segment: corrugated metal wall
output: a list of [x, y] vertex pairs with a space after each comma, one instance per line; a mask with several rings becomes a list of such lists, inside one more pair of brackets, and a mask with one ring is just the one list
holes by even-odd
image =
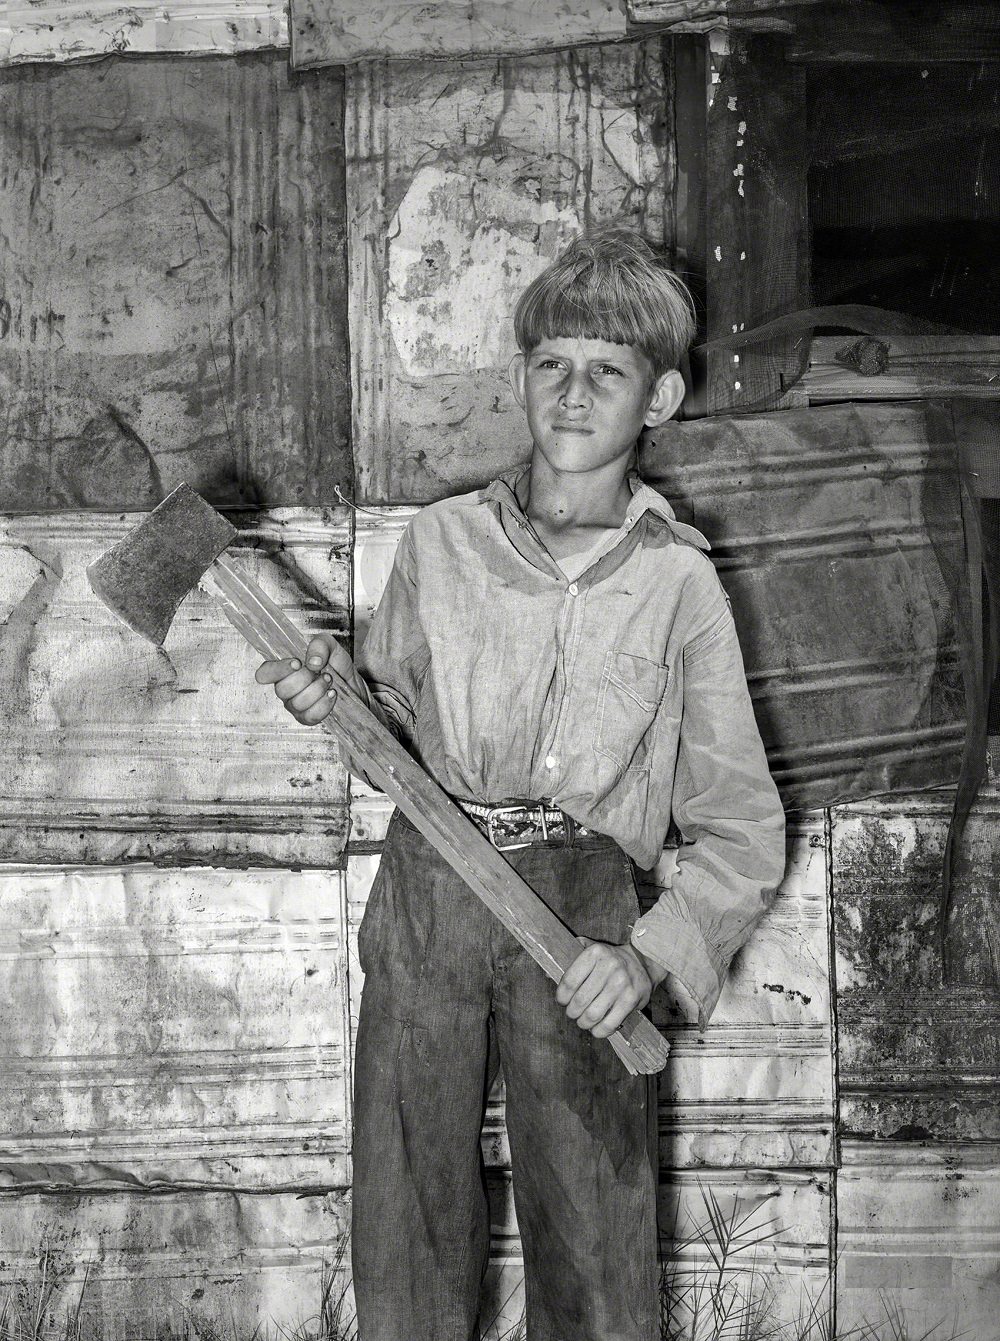
[[[5, 710], [0, 841], [0, 1049], [9, 1085], [0, 1140], [0, 1282], [36, 1281], [44, 1257], [71, 1312], [82, 1292], [94, 1335], [115, 1339], [208, 1319], [240, 1336], [269, 1321], [290, 1329], [315, 1316], [350, 1220], [350, 1051], [361, 980], [354, 942], [387, 821], [384, 799], [348, 785], [326, 739], [296, 728], [252, 681], [253, 659], [202, 597], [189, 600], [161, 655], [124, 632], [91, 597], [82, 570], [160, 490], [184, 476], [217, 502], [243, 506], [240, 555], [304, 626], [363, 631], [414, 503], [465, 487], [524, 455], [526, 443], [504, 381], [512, 300], [562, 235], [586, 220], [625, 213], [646, 226], [671, 219], [673, 50], [657, 40], [515, 59], [365, 64], [288, 77], [284, 55], [234, 53], [286, 41], [282, 14], [262, 3], [190, 20], [184, 7], [62, 8], [50, 25], [15, 9], [8, 61], [55, 60], [112, 52], [96, 65], [12, 69], [1, 74], [4, 278], [0, 573]], [[913, 947], [929, 936], [928, 889], [944, 814], [899, 803], [808, 814], [791, 824], [789, 871], [771, 916], [740, 958], [705, 1038], [659, 1006], [674, 1052], [661, 1084], [661, 1238], [687, 1264], [706, 1266], [705, 1248], [685, 1243], [708, 1189], [777, 1229], [756, 1254], [787, 1317], [825, 1288], [838, 1253], [843, 1315], [877, 1314], [881, 1286], [937, 1316], [943, 1293], [973, 1334], [995, 1311], [997, 1243], [987, 1215], [996, 1175], [994, 1016], [986, 997], [937, 992], [928, 948], [914, 1036]], [[498, 1091], [484, 1133], [495, 1226], [484, 1319], [518, 1316], [520, 1259]], [[981, 1023], [961, 1091], [946, 1091], [971, 1018]], [[131, 51], [203, 51], [213, 61], [113, 55]], [[359, 512], [334, 502], [355, 487]], [[346, 445], [349, 385], [354, 461]]]

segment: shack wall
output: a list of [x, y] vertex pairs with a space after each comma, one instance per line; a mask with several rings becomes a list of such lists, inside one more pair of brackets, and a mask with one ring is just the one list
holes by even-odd
[[[241, 513], [241, 553], [303, 627], [363, 633], [413, 504], [463, 488], [524, 455], [527, 444], [504, 381], [512, 300], [560, 239], [586, 220], [624, 214], [673, 242], [675, 51], [660, 37], [523, 58], [358, 63], [345, 73], [286, 74], [284, 12], [260, 2], [195, 15], [183, 6], [14, 8], [2, 74], [4, 443], [0, 444], [5, 735], [0, 883], [0, 1033], [10, 1088], [0, 1149], [0, 1280], [31, 1306], [42, 1260], [57, 1286], [50, 1309], [76, 1310], [97, 1337], [155, 1336], [192, 1319], [250, 1334], [260, 1325], [292, 1329], [319, 1315], [325, 1281], [341, 1289], [350, 1212], [351, 1054], [361, 981], [355, 941], [387, 823], [385, 800], [348, 781], [326, 739], [295, 728], [251, 678], [253, 660], [200, 596], [188, 601], [161, 655], [119, 630], [86, 589], [84, 564], [179, 477]], [[806, 812], [791, 822], [788, 872], [771, 915], [739, 960], [704, 1038], [663, 1000], [656, 1007], [674, 1052], [660, 1085], [661, 1242], [685, 1267], [707, 1268], [707, 1244], [691, 1238], [709, 1191], [772, 1234], [756, 1253], [786, 1317], [825, 1291], [847, 1319], [877, 1316], [882, 1291], [932, 1323], [948, 1308], [974, 1336], [996, 1312], [999, 1247], [988, 1213], [999, 1164], [992, 1095], [997, 1063], [986, 1042], [967, 1057], [961, 1094], [949, 1091], [968, 1018], [986, 1041], [995, 1009], [983, 994], [938, 993], [929, 954], [929, 880], [945, 811], [906, 801]], [[484, 1318], [497, 1332], [519, 1315], [521, 1266], [499, 1089], [492, 1097], [483, 1139], [494, 1213]], [[161, 129], [151, 150], [129, 144], [150, 105]], [[923, 1032], [912, 1035], [911, 969], [920, 962]]]

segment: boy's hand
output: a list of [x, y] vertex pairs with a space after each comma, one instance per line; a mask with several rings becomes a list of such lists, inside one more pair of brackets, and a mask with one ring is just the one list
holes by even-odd
[[265, 661], [256, 671], [255, 678], [259, 684], [273, 684], [277, 695], [294, 718], [303, 725], [316, 725], [330, 714], [338, 692], [345, 691], [365, 699], [364, 690], [351, 658], [330, 634], [320, 634], [313, 637], [308, 644], [304, 667], [298, 660], [282, 659]]
[[614, 1033], [631, 1010], [646, 1006], [655, 984], [643, 961], [629, 943], [622, 945], [593, 941], [579, 937], [585, 947], [566, 971], [557, 988], [556, 1000], [566, 1007], [567, 1015], [598, 1038], [605, 1038]]

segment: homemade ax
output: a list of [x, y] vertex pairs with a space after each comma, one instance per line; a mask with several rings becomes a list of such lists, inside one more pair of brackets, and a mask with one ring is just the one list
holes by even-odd
[[[182, 599], [199, 583], [213, 596], [230, 622], [265, 659], [298, 658], [304, 665], [307, 640], [285, 614], [258, 586], [220, 557], [237, 533], [234, 527], [185, 483], [180, 485], [122, 540], [87, 569], [91, 585], [98, 597], [130, 627], [160, 646]], [[555, 983], [559, 981], [580, 950], [579, 942], [462, 812], [360, 700], [347, 690], [338, 693], [332, 714], [322, 723], [445, 859]], [[663, 1068], [670, 1049], [651, 1021], [634, 1010], [608, 1040], [632, 1074], [653, 1074]]]

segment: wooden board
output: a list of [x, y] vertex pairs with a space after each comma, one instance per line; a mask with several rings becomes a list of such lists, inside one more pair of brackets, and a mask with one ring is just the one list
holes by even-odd
[[796, 32], [789, 49], [789, 59], [815, 63], [926, 63], [944, 61], [975, 63], [1000, 58], [1000, 25], [994, 0], [912, 0], [903, 7], [889, 0], [841, 0], [805, 8], [796, 21]]
[[358, 499], [365, 502], [423, 502], [468, 488], [527, 455], [530, 446], [523, 419], [508, 388], [505, 369], [515, 349], [511, 319], [517, 295], [583, 222], [620, 217], [661, 233], [674, 165], [664, 123], [667, 110], [665, 52], [658, 41], [588, 48], [522, 60], [372, 63], [347, 70], [348, 209], [351, 263], [350, 294], [354, 429]]
[[0, 509], [38, 512], [57, 508], [147, 509], [184, 478], [218, 505], [271, 506], [334, 503], [334, 485], [350, 481], [343, 222], [342, 79], [336, 72], [291, 77], [281, 56], [210, 60], [147, 57], [64, 68], [33, 66], [0, 72], [0, 162], [6, 184], [0, 208]]
[[[808, 147], [804, 72], [786, 64], [784, 43], [778, 38], [713, 33], [709, 42], [678, 42], [676, 124], [679, 181], [684, 189], [675, 196], [676, 227], [683, 240], [685, 259], [704, 304], [704, 340], [713, 341], [733, 336], [809, 303], [807, 196]], [[684, 404], [685, 417], [751, 408], [774, 409], [796, 404], [796, 397], [784, 389], [800, 370], [800, 348], [788, 337], [739, 349], [711, 351], [695, 357], [695, 392]]]
[[[195, 592], [185, 600], [160, 650], [118, 621], [94, 596], [85, 577], [86, 565], [124, 536], [135, 518], [75, 513], [0, 519], [0, 661], [5, 727], [0, 747], [0, 855], [5, 860], [72, 862], [142, 860], [229, 865], [336, 865], [347, 834], [346, 780], [332, 741], [291, 721], [271, 691], [253, 683], [258, 660], [207, 597]], [[349, 530], [345, 512], [295, 510], [233, 517], [245, 525], [233, 552], [307, 630], [343, 630], [347, 624]]]

